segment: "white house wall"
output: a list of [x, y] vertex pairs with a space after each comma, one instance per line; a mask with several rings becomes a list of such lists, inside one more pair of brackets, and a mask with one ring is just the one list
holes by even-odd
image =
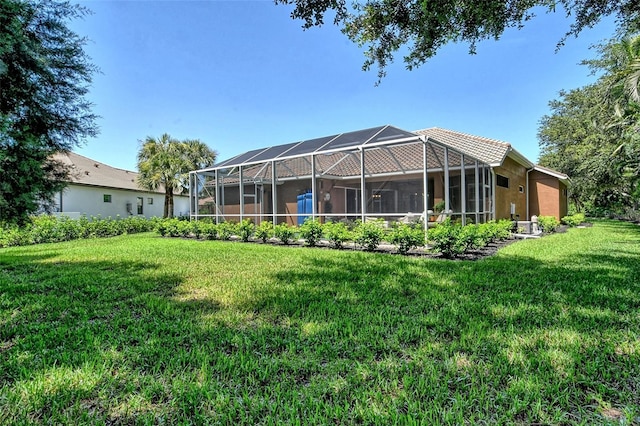
[[[77, 217], [83, 214], [89, 216], [114, 217], [118, 216], [123, 217], [134, 215], [144, 216], [148, 218], [163, 216], [164, 202], [164, 194], [141, 191], [136, 191], [99, 187], [71, 184], [63, 191], [62, 196], [58, 195], [55, 200], [56, 211], [72, 217]], [[189, 198], [185, 196], [174, 196], [174, 216], [185, 216], [189, 214]], [[143, 202], [141, 215], [137, 211], [138, 196], [142, 198]], [[105, 195], [110, 195], [111, 202], [104, 202]], [[127, 210], [130, 205], [130, 211]]]

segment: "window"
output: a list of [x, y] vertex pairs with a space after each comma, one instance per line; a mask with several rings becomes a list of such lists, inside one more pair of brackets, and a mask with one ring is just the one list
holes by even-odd
[[150, 197], [148, 199], [148, 204], [151, 205], [153, 204], [153, 199], [154, 198]]
[[496, 174], [496, 182], [497, 186], [507, 188], [509, 188], [509, 178], [498, 174]]
[[524, 187], [521, 185], [519, 185], [519, 191], [520, 193], [524, 193]]
[[143, 213], [143, 197], [137, 197], [137, 213], [138, 215], [142, 215]]
[[103, 202], [107, 203], [111, 203], [112, 202], [112, 198], [111, 194], [103, 194]]

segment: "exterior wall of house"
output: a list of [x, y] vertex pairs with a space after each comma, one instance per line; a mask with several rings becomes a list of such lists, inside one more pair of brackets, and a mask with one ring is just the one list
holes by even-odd
[[567, 188], [565, 184], [561, 182], [557, 178], [538, 171], [532, 171], [529, 178], [531, 194], [530, 199], [530, 214], [540, 216], [555, 216], [558, 220], [567, 215]]
[[[515, 215], [519, 216], [520, 220], [528, 220], [526, 217], [526, 180], [527, 168], [518, 163], [507, 156], [501, 167], [493, 168], [496, 176], [495, 195], [495, 206], [496, 220], [507, 218], [511, 218], [511, 203], [515, 204]], [[508, 188], [499, 185], [500, 181], [498, 175], [508, 178]]]
[[[88, 216], [115, 217], [126, 217], [132, 215], [140, 215], [148, 218], [155, 217], [162, 217], [164, 208], [164, 194], [142, 191], [135, 191], [83, 185], [71, 184], [61, 193], [57, 196], [55, 202], [57, 212], [65, 214], [71, 217], [77, 217], [83, 214]], [[174, 216], [184, 216], [189, 215], [189, 198], [185, 196], [174, 196]], [[142, 198], [142, 213], [138, 214], [138, 198]], [[105, 196], [110, 197], [110, 202], [105, 202]]]

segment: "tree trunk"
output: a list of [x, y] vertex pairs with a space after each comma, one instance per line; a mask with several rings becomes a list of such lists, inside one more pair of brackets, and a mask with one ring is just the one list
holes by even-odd
[[172, 218], [174, 215], [174, 211], [173, 192], [172, 188], [167, 188], [165, 193], [164, 210], [164, 217], [167, 218]]

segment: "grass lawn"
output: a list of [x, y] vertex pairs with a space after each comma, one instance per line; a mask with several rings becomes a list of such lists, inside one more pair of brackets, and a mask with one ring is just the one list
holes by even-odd
[[534, 424], [640, 424], [640, 226], [606, 221], [592, 227], [510, 245], [491, 258], [475, 262], [426, 259], [359, 252], [164, 238], [149, 234], [0, 249], [0, 424], [48, 423], [127, 424], [135, 423], [306, 424]]

